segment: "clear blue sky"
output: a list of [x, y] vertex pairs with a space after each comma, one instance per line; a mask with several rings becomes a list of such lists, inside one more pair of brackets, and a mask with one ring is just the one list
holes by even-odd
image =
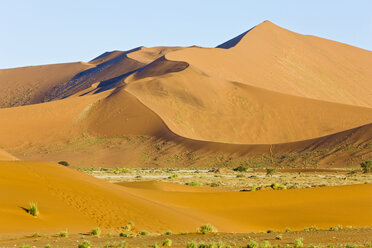
[[244, 0], [187, 0], [183, 1], [171, 0], [142, 1], [138, 0], [71, 0], [0, 0], [0, 68], [6, 68], [31, 65], [80, 61], [88, 61], [106, 51], [117, 50], [126, 50], [140, 46], [178, 45], [183, 46], [195, 45], [213, 47], [249, 29], [259, 23], [267, 19], [287, 29], [304, 34], [310, 34], [346, 43], [366, 49], [372, 50], [372, 0], [315, 0], [307, 1], [285, 0], [258, 0], [254, 1]]

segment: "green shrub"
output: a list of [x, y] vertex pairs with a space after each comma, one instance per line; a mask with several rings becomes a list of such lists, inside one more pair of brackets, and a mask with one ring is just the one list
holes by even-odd
[[305, 228], [304, 231], [314, 231], [319, 230], [317, 226], [310, 226], [312, 227]]
[[68, 232], [66, 231], [61, 231], [58, 236], [61, 237], [67, 237], [68, 236]]
[[42, 236], [38, 233], [35, 233], [31, 236], [35, 238], [36, 237], [40, 237]]
[[65, 161], [59, 161], [58, 164], [65, 166], [69, 166], [69, 163]]
[[92, 248], [91, 243], [88, 241], [84, 241], [78, 245], [78, 248]]
[[172, 246], [172, 240], [168, 239], [167, 239], [163, 242], [163, 246]]
[[355, 248], [358, 246], [354, 244], [347, 244], [346, 243], [345, 248]]
[[139, 234], [136, 235], [140, 236], [144, 236], [148, 235], [148, 232], [144, 230], [137, 233]]
[[32, 202], [30, 202], [29, 205], [28, 213], [35, 217], [38, 217], [39, 213], [38, 207], [36, 203]]
[[19, 247], [21, 248], [32, 248], [32, 246], [30, 245], [26, 245], [24, 244]]
[[284, 185], [279, 185], [277, 189], [280, 190], [284, 190], [288, 188]]
[[52, 245], [48, 244], [43, 247], [45, 248], [51, 248], [51, 246]]
[[362, 172], [364, 173], [368, 173], [372, 172], [372, 160], [368, 160], [368, 161], [363, 162], [360, 164], [362, 168]]
[[186, 244], [186, 248], [198, 248], [198, 246], [196, 242], [195, 241], [191, 241]]
[[198, 227], [197, 232], [203, 234], [207, 234], [213, 232], [217, 232], [217, 230], [213, 225], [209, 224], [204, 224], [206, 225], [202, 225], [199, 229]]
[[98, 227], [94, 229], [88, 234], [98, 236], [101, 234], [101, 229]]
[[332, 227], [331, 226], [329, 230], [332, 231], [338, 231], [343, 229], [342, 225], [337, 225], [339, 226]]
[[200, 187], [204, 185], [201, 183], [196, 182], [192, 182], [190, 183], [186, 183], [186, 185], [193, 186], [195, 186]]
[[287, 227], [285, 230], [285, 232], [291, 232], [291, 228]]
[[119, 236], [122, 237], [131, 237], [131, 234], [129, 233], [120, 232]]
[[283, 239], [283, 235], [281, 234], [278, 235], [274, 238], [277, 240], [282, 240]]
[[172, 235], [174, 233], [171, 231], [167, 231], [162, 234], [164, 235]]
[[156, 248], [159, 248], [160, 246], [161, 245], [157, 242], [155, 243], [150, 247]]
[[269, 241], [265, 240], [260, 246], [260, 248], [271, 248], [272, 246]]
[[293, 247], [296, 248], [303, 248], [304, 246], [303, 242], [303, 238], [299, 238], [295, 240], [294, 243]]
[[249, 169], [248, 168], [243, 166], [239, 166], [233, 169], [235, 171], [241, 172], [245, 172]]
[[266, 168], [266, 176], [271, 176], [276, 173], [276, 169], [274, 168]]
[[258, 248], [259, 246], [259, 244], [254, 240], [250, 240], [248, 244], [247, 243], [247, 248]]
[[277, 231], [270, 229], [269, 230], [268, 228], [267, 233], [273, 233], [277, 232]]
[[123, 228], [129, 231], [131, 231], [133, 229], [135, 225], [133, 221], [131, 221]]

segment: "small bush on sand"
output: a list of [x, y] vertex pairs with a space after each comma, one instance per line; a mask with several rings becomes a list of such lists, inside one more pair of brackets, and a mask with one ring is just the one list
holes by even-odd
[[65, 166], [69, 166], [69, 163], [66, 161], [59, 161], [58, 164]]
[[260, 246], [260, 248], [271, 248], [272, 247], [271, 243], [267, 240], [265, 240]]
[[278, 231], [272, 229], [268, 229], [267, 232], [268, 233], [274, 233]]
[[294, 243], [293, 247], [296, 248], [303, 248], [304, 246], [303, 242], [303, 238], [299, 238], [295, 240]]
[[203, 184], [198, 182], [193, 182], [189, 183], [186, 183], [186, 185], [192, 186], [199, 187], [203, 186]]
[[122, 237], [131, 237], [131, 234], [129, 233], [120, 232], [119, 236]]
[[207, 234], [213, 232], [217, 232], [217, 230], [213, 225], [209, 224], [204, 224], [206, 225], [203, 225], [197, 229], [197, 232], [203, 234]]
[[365, 173], [371, 173], [372, 171], [372, 160], [368, 160], [368, 161], [363, 162], [360, 164], [362, 168], [362, 172]]
[[275, 174], [276, 173], [276, 169], [274, 168], [266, 168], [266, 176], [271, 176]]
[[232, 170], [239, 172], [245, 172], [249, 169], [248, 168], [243, 166], [239, 166], [235, 168]]
[[287, 227], [285, 230], [285, 232], [291, 232], [291, 228]]
[[31, 236], [35, 238], [37, 237], [41, 237], [42, 236], [38, 233], [35, 233]]
[[167, 231], [162, 234], [164, 235], [172, 235], [174, 233], [171, 231]]
[[91, 243], [88, 241], [84, 241], [78, 245], [78, 248], [92, 248]]
[[303, 230], [305, 231], [314, 231], [319, 230], [317, 226], [310, 226], [312, 227], [308, 227]]
[[51, 248], [51, 246], [52, 245], [48, 244], [43, 247], [45, 248]]
[[274, 238], [277, 240], [282, 240], [283, 239], [283, 235], [281, 234], [278, 235]]
[[98, 227], [94, 229], [89, 233], [90, 235], [99, 236], [101, 233], [101, 229]]
[[247, 243], [247, 248], [258, 248], [259, 246], [259, 244], [254, 240], [250, 240], [248, 244]]
[[68, 232], [66, 231], [61, 231], [58, 236], [61, 237], [68, 237]]
[[129, 230], [127, 231], [132, 231], [130, 230], [134, 229], [135, 224], [133, 223], [135, 222], [131, 221], [125, 226], [124, 225], [124, 229]]
[[329, 230], [332, 231], [338, 231], [343, 229], [342, 225], [337, 225], [339, 226], [332, 227], [331, 226]]
[[346, 243], [345, 248], [355, 248], [358, 246], [354, 244], [347, 244]]
[[186, 248], [198, 248], [198, 246], [196, 242], [195, 241], [191, 241], [186, 244]]
[[162, 245], [165, 246], [172, 246], [172, 240], [168, 239], [166, 239], [163, 243]]
[[156, 248], [160, 248], [160, 244], [157, 242], [155, 243], [150, 247]]
[[26, 244], [22, 245], [21, 244], [20, 248], [32, 248], [32, 246], [30, 245], [24, 245]]
[[144, 236], [148, 235], [148, 232], [144, 230], [137, 233], [139, 234], [136, 235], [140, 236]]
[[36, 203], [32, 202], [30, 202], [29, 205], [28, 213], [35, 217], [38, 217], [39, 213], [38, 207]]

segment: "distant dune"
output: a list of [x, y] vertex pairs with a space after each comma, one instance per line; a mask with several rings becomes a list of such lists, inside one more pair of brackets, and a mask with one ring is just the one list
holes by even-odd
[[[136, 167], [168, 166], [166, 160], [173, 166], [223, 166], [212, 161], [212, 156], [235, 160], [260, 156], [275, 165], [289, 165], [279, 157], [290, 157], [292, 152], [303, 154], [294, 161], [305, 163], [304, 156], [315, 163], [311, 166], [334, 167], [357, 167], [362, 160], [371, 159], [372, 119], [372, 52], [326, 39], [295, 33], [266, 21], [215, 48], [189, 47], [140, 47], [127, 51], [107, 52], [86, 63], [72, 63], [0, 70], [0, 136], [0, 146], [21, 159], [54, 160], [69, 160], [75, 165], [87, 167], [92, 166], [113, 167], [117, 166]], [[175, 163], [174, 155], [183, 162]]]
[[[1, 234], [18, 233], [57, 233], [62, 230], [85, 233], [98, 226], [106, 230], [119, 230], [130, 221], [135, 222], [135, 231], [146, 230], [159, 233], [169, 230], [176, 232], [186, 231], [194, 232], [197, 227], [210, 222], [223, 232], [235, 232], [264, 231], [270, 228], [281, 230], [290, 227], [295, 230], [315, 225], [322, 229], [338, 225], [365, 226], [371, 224], [372, 216], [370, 210], [372, 203], [370, 196], [371, 185], [360, 185], [277, 191], [239, 192], [223, 192], [213, 191], [195, 192], [192, 187], [158, 183], [139, 183], [116, 185], [97, 179], [85, 174], [53, 163], [27, 162], [2, 162], [0, 164], [0, 177], [2, 185], [0, 195], [5, 196], [0, 198], [0, 216], [2, 223], [0, 230]], [[29, 202], [36, 202], [40, 212], [39, 217], [35, 218], [26, 212]]]

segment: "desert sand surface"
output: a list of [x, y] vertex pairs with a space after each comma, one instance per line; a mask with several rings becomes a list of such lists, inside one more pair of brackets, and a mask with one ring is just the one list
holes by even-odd
[[[313, 225], [323, 228], [340, 225], [360, 227], [368, 226], [372, 220], [370, 209], [372, 204], [371, 195], [372, 189], [370, 184], [275, 191], [239, 192], [221, 192], [212, 190], [196, 192], [191, 186], [180, 186], [169, 183], [138, 183], [117, 185], [106, 182], [57, 164], [43, 162], [25, 162], [21, 161], [9, 162], [0, 162], [1, 188], [1, 222], [7, 224], [0, 227], [1, 233], [25, 233], [29, 232], [50, 233], [68, 229], [71, 232], [87, 232], [96, 226], [107, 230], [120, 231], [129, 221], [134, 221], [138, 231], [143, 230], [157, 233], [169, 230], [176, 232], [186, 231], [191, 232], [202, 224], [211, 223], [221, 232], [241, 232], [264, 231], [270, 228], [283, 231], [287, 226], [296, 231]], [[36, 202], [41, 214], [36, 218], [26, 212], [29, 202]]]

